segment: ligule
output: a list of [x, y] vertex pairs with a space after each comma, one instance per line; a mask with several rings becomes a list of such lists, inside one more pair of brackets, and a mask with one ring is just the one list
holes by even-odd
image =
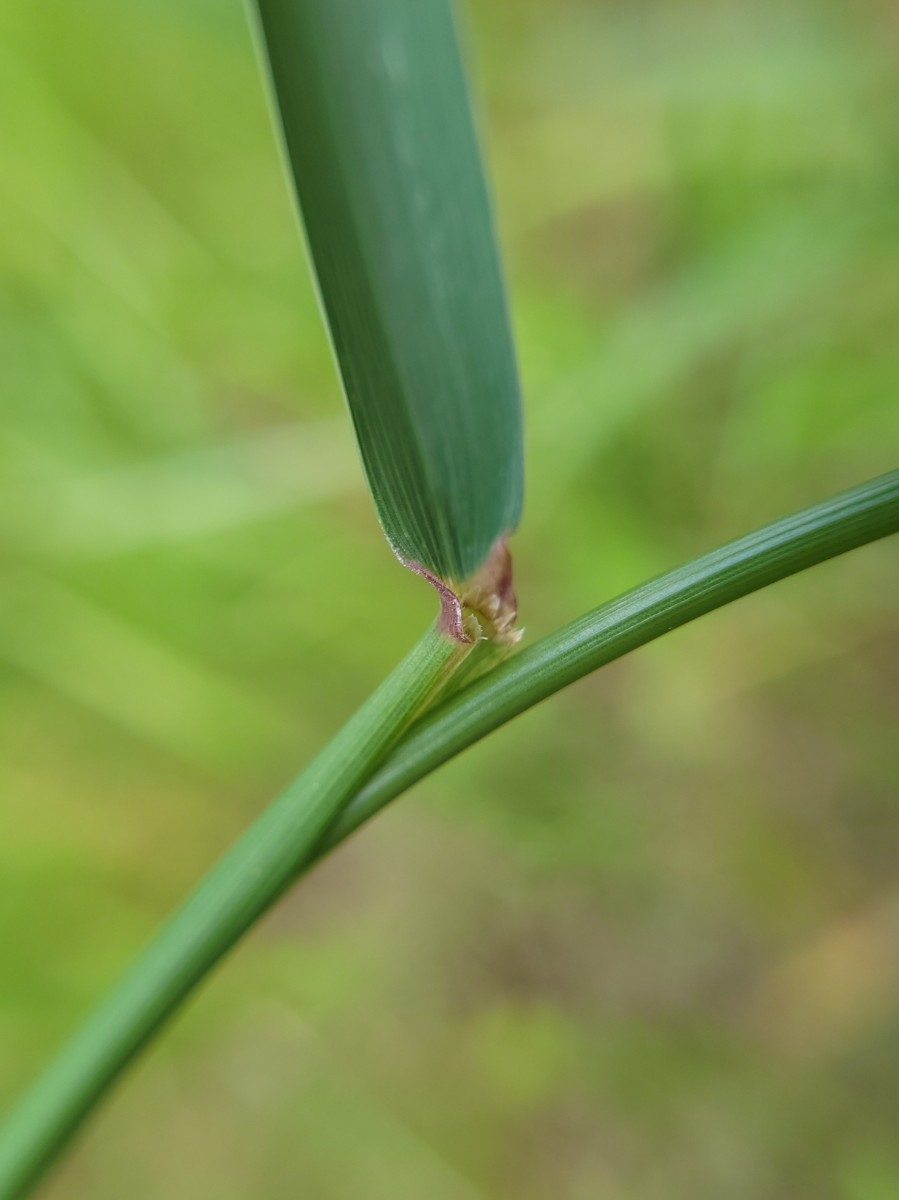
[[496, 540], [484, 564], [460, 585], [441, 579], [421, 564], [397, 555], [403, 565], [429, 582], [438, 593], [441, 607], [437, 628], [461, 643], [483, 640], [511, 646], [517, 645], [524, 632], [516, 627], [517, 613], [517, 599], [514, 587], [511, 555], [505, 536]]

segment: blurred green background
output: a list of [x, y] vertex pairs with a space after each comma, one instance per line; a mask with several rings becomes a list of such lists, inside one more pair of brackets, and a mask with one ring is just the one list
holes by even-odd
[[[129, 1076], [46, 1188], [49, 1200], [720, 1200], [894, 1200], [899, 1193], [899, 754], [899, 554], [883, 542], [747, 599], [608, 668], [477, 747], [393, 807], [278, 907]], [[389, 669], [433, 615], [432, 594], [395, 564], [382, 541], [362, 479], [278, 160], [243, 10], [237, 0], [6, 0], [0, 13], [3, 170], [0, 176], [0, 574], [0, 1102], [7, 1103], [127, 963], [202, 871]], [[696, 0], [692, 3], [479, 0], [467, 27], [509, 276], [527, 400], [529, 497], [516, 549], [523, 620], [533, 638], [617, 592], [757, 525], [896, 465], [899, 425], [899, 14], [891, 0]]]

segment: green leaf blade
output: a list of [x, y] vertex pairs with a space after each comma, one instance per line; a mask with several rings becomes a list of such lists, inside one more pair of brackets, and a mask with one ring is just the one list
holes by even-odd
[[521, 416], [517, 370], [489, 202], [455, 29], [446, 0], [256, 0], [286, 149], [322, 300], [371, 490], [387, 537], [398, 554], [452, 583], [466, 580], [486, 560], [495, 541], [517, 525], [523, 492]]

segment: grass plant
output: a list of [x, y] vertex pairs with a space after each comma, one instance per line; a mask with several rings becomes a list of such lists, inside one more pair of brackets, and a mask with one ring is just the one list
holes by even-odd
[[[690, 621], [807, 568], [899, 531], [899, 470], [885, 474], [732, 541], [618, 597], [521, 650], [508, 544], [522, 509], [522, 430], [517, 369], [491, 210], [453, 18], [447, 0], [256, 0], [256, 26], [326, 320], [374, 502], [389, 542], [400, 561], [434, 585], [440, 605], [435, 624], [323, 750], [209, 873], [130, 971], [9, 1116], [0, 1133], [0, 1200], [25, 1197], [119, 1075], [223, 957], [298, 877], [401, 792], [485, 735], [583, 676]], [[372, 626], [389, 617], [372, 612]]]

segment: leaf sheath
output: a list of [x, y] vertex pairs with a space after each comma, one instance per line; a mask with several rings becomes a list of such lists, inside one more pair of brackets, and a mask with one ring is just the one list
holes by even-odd
[[424, 637], [327, 746], [214, 867], [120, 983], [61, 1052], [7, 1120], [0, 1133], [0, 1200], [10, 1200], [25, 1195], [128, 1063], [238, 939], [283, 893], [333, 820], [411, 720], [467, 652], [460, 644], [432, 630]]

